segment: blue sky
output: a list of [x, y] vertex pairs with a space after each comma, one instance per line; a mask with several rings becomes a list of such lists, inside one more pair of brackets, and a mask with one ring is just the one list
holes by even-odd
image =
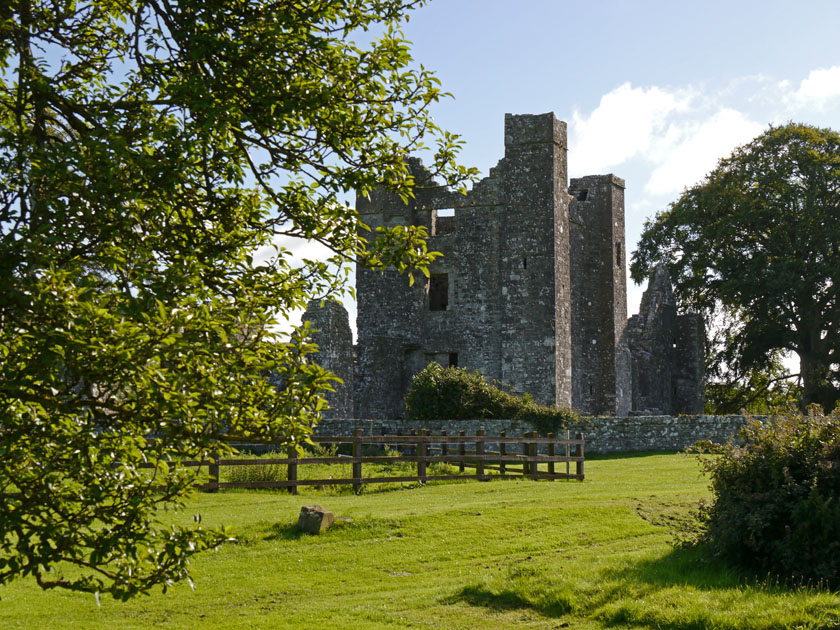
[[[612, 172], [626, 180], [627, 248], [633, 252], [645, 220], [677, 198], [684, 188], [698, 182], [719, 160], [772, 125], [792, 120], [840, 130], [840, 1], [680, 1], [433, 0], [412, 14], [402, 31], [411, 42], [415, 60], [436, 73], [444, 88], [455, 96], [434, 107], [435, 122], [466, 140], [460, 161], [478, 167], [483, 175], [503, 156], [503, 114], [553, 112], [569, 125], [569, 176]], [[628, 284], [628, 311], [635, 314], [643, 288]], [[355, 309], [348, 299], [352, 320]], [[298, 244], [299, 253], [310, 249]]]

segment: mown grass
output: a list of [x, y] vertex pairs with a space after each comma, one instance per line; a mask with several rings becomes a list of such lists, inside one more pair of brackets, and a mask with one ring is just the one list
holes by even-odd
[[[199, 496], [181, 518], [188, 522], [199, 511], [205, 523], [231, 525], [239, 540], [198, 558], [193, 564], [196, 592], [185, 585], [124, 604], [107, 599], [98, 608], [92, 596], [60, 592], [42, 592], [26, 580], [0, 588], [0, 628], [226, 628], [302, 628], [315, 625], [342, 628], [741, 628], [840, 628], [840, 594], [812, 588], [785, 589], [754, 576], [739, 573], [698, 550], [673, 550], [672, 529], [685, 521], [693, 505], [708, 494], [695, 460], [679, 455], [645, 454], [589, 460], [586, 482], [499, 481], [437, 484], [356, 495], [322, 489], [301, 497], [268, 491], [226, 492]], [[301, 535], [294, 526], [301, 504], [317, 502], [348, 519], [318, 537]]]

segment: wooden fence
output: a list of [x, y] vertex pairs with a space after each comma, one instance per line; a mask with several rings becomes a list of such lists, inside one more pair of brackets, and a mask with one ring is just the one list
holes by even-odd
[[[206, 492], [216, 492], [221, 488], [287, 488], [295, 495], [299, 486], [344, 484], [351, 485], [357, 493], [363, 484], [403, 482], [423, 483], [433, 480], [470, 479], [487, 480], [493, 478], [527, 477], [533, 479], [584, 479], [584, 436], [579, 433], [573, 438], [560, 438], [551, 433], [541, 438], [534, 431], [522, 437], [507, 437], [504, 432], [497, 436], [487, 436], [480, 430], [469, 436], [460, 431], [458, 435], [430, 435], [428, 430], [412, 431], [410, 435], [365, 436], [357, 429], [352, 436], [311, 436], [311, 442], [318, 444], [351, 444], [352, 455], [317, 456], [301, 458], [293, 447], [285, 458], [220, 459], [209, 464], [210, 481], [198, 487]], [[285, 481], [220, 482], [220, 467], [235, 466], [256, 466], [286, 465], [288, 473]], [[298, 479], [299, 467], [313, 464], [352, 464], [352, 476], [348, 478]], [[408, 476], [363, 477], [363, 464], [386, 464], [407, 462], [416, 464], [416, 474]], [[437, 462], [443, 462], [458, 466], [460, 474], [435, 475], [428, 472], [428, 465]], [[392, 448], [400, 451], [400, 455], [363, 455], [363, 447], [367, 445]], [[498, 445], [498, 450], [491, 451], [486, 448], [488, 444]], [[182, 462], [182, 465], [201, 465], [201, 462]], [[475, 474], [462, 474], [468, 469], [475, 470]], [[545, 470], [539, 470], [539, 464], [546, 464]], [[574, 473], [570, 470], [574, 462]]]

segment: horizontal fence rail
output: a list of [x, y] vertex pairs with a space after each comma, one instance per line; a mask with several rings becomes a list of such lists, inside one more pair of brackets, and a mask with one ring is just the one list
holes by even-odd
[[[208, 466], [209, 482], [196, 487], [210, 493], [226, 488], [287, 488], [294, 495], [300, 485], [351, 485], [357, 493], [364, 484], [409, 482], [424, 483], [437, 480], [506, 478], [523, 477], [534, 479], [560, 480], [565, 479], [584, 480], [584, 436], [580, 432], [573, 438], [561, 438], [552, 433], [543, 438], [532, 432], [520, 437], [507, 437], [503, 431], [497, 436], [487, 436], [480, 430], [474, 435], [449, 435], [445, 432], [432, 436], [428, 430], [412, 431], [410, 435], [392, 435], [374, 436], [364, 435], [357, 429], [352, 436], [310, 436], [311, 443], [335, 445], [347, 444], [351, 446], [352, 455], [340, 455], [299, 457], [295, 447], [287, 448], [287, 457], [220, 459], [209, 461], [181, 461], [181, 466]], [[287, 480], [220, 482], [220, 467], [283, 465], [287, 467]], [[299, 467], [316, 464], [351, 464], [351, 476], [346, 478], [298, 479]], [[410, 463], [415, 465], [415, 475], [363, 477], [363, 464], [393, 464]], [[456, 464], [460, 474], [429, 474], [428, 465], [435, 463]], [[364, 446], [397, 449], [398, 455], [363, 455]], [[466, 474], [466, 469], [474, 470], [474, 474]], [[153, 468], [155, 464], [149, 463], [143, 466]], [[491, 445], [499, 450], [488, 450]], [[541, 471], [540, 464], [546, 464]]]

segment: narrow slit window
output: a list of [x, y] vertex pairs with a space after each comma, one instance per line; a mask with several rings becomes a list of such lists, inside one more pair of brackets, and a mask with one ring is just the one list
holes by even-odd
[[523, 269], [527, 269], [527, 257], [523, 257], [522, 261], [523, 267]]
[[616, 266], [620, 268], [622, 264], [621, 255], [621, 243], [616, 241], [615, 246]]
[[429, 289], [429, 311], [445, 311], [448, 307], [448, 274], [434, 274], [430, 276]]

